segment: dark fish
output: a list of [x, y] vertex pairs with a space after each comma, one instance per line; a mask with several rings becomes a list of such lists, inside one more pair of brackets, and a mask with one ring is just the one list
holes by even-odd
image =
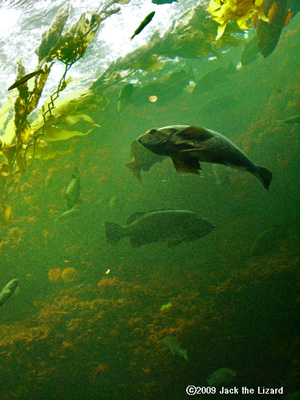
[[178, 0], [152, 0], [152, 3], [155, 4], [159, 5], [162, 4], [170, 4], [174, 2], [178, 2]]
[[44, 71], [41, 69], [32, 73], [30, 73], [24, 76], [20, 79], [18, 80], [12, 85], [8, 88], [8, 92], [9, 91], [23, 84], [29, 80], [30, 79], [37, 75], [41, 74]]
[[152, 12], [146, 16], [146, 17], [141, 23], [137, 29], [135, 31], [131, 38], [130, 38], [131, 40], [143, 30], [151, 21], [154, 16], [155, 12], [154, 11]]
[[117, 110], [120, 114], [123, 111], [126, 106], [131, 100], [134, 89], [134, 85], [129, 83], [129, 84], [124, 85], [121, 89], [119, 93], [119, 95], [117, 99]]
[[127, 221], [128, 226], [123, 226], [110, 222], [105, 222], [105, 226], [106, 240], [113, 245], [123, 238], [128, 237], [132, 247], [139, 247], [145, 244], [155, 242], [164, 241], [168, 242], [168, 247], [172, 247], [184, 241], [191, 241], [199, 239], [210, 232], [215, 226], [212, 222], [191, 211], [181, 210], [160, 210], [146, 213], [138, 212], [131, 215]]
[[158, 162], [162, 162], [165, 157], [157, 155], [148, 151], [145, 147], [141, 145], [135, 140], [131, 144], [130, 157], [133, 157], [133, 161], [129, 163], [124, 164], [124, 167], [128, 169], [138, 180], [141, 184], [142, 182], [141, 175], [141, 171], [149, 171], [152, 166], [153, 165]]
[[275, 121], [278, 123], [293, 124], [299, 124], [300, 122], [300, 115], [297, 115], [290, 117], [283, 120], [279, 120]]
[[138, 142], [154, 153], [171, 157], [176, 171], [183, 174], [192, 173], [198, 174], [201, 169], [199, 161], [221, 164], [227, 165], [231, 167], [245, 170], [255, 175], [267, 190], [271, 182], [272, 176], [272, 172], [265, 168], [254, 164], [237, 146], [224, 136], [217, 132], [198, 126], [174, 125], [157, 129], [151, 129], [138, 138]]
[[72, 179], [67, 188], [64, 194], [64, 198], [66, 199], [68, 209], [70, 209], [74, 207], [79, 201], [80, 197], [81, 186], [80, 181], [81, 180], [80, 175], [77, 168], [75, 168], [75, 172], [73, 173], [72, 174]]

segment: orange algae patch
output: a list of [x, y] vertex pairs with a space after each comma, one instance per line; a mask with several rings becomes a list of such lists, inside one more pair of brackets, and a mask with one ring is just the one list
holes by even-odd
[[115, 276], [114, 278], [102, 278], [99, 282], [97, 286], [100, 288], [103, 287], [109, 286], [113, 286], [117, 284], [117, 280]]
[[109, 371], [109, 368], [107, 364], [103, 363], [99, 364], [97, 364], [90, 372], [89, 376], [89, 380], [91, 385], [95, 385], [97, 381], [98, 378]]
[[48, 277], [50, 281], [55, 283], [59, 281], [61, 278], [61, 268], [52, 268], [48, 273]]
[[70, 283], [78, 281], [79, 277], [79, 275], [75, 268], [69, 267], [67, 268], [65, 268], [61, 273], [61, 278], [66, 282], [70, 282]]
[[73, 343], [69, 341], [63, 341], [63, 342], [61, 346], [62, 349], [73, 347]]

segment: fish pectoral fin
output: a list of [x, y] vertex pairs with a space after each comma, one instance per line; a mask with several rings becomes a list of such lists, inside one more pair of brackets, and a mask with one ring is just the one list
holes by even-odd
[[182, 174], [191, 174], [189, 173], [196, 174], [200, 174], [199, 170], [201, 170], [201, 168], [200, 164], [196, 158], [190, 157], [190, 158], [183, 160], [181, 160], [173, 158], [172, 159], [173, 164], [177, 173]]
[[129, 162], [131, 163], [126, 163], [125, 162], [124, 167], [132, 173], [138, 180], [142, 185], [142, 181], [140, 171], [136, 166], [135, 162]]

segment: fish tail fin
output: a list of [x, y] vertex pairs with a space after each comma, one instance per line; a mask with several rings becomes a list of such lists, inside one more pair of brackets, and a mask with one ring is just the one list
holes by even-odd
[[141, 184], [142, 184], [142, 181], [140, 171], [136, 168], [135, 163], [131, 162], [130, 163], [126, 163], [125, 162], [124, 167], [127, 169], [136, 177]]
[[73, 173], [72, 171], [72, 178], [75, 179], [80, 176], [77, 166], [76, 168], [75, 166], [74, 171]]
[[120, 240], [125, 236], [123, 231], [124, 229], [123, 227], [115, 223], [111, 222], [105, 221], [105, 233], [107, 242], [113, 244], [117, 243]]
[[272, 172], [266, 168], [260, 166], [256, 166], [256, 170], [253, 173], [260, 181], [266, 190], [268, 190], [270, 184], [272, 179]]

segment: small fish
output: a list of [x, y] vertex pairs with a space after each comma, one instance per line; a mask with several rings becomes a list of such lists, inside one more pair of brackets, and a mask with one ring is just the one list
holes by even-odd
[[150, 169], [155, 163], [163, 161], [165, 157], [157, 155], [148, 151], [145, 147], [141, 145], [135, 140], [131, 144], [130, 157], [133, 157], [133, 161], [129, 163], [125, 163], [124, 166], [127, 169], [137, 178], [140, 183], [142, 183], [141, 175], [141, 171], [149, 171]]
[[129, 102], [131, 101], [132, 96], [134, 89], [134, 85], [129, 83], [129, 84], [124, 85], [121, 89], [119, 93], [119, 95], [117, 99], [117, 109], [118, 113], [121, 113]]
[[39, 70], [32, 73], [30, 73], [24, 76], [20, 79], [18, 80], [12, 85], [8, 88], [8, 92], [9, 91], [17, 87], [18, 87], [26, 82], [30, 79], [37, 75], [38, 75], [44, 72], [42, 69]]
[[6, 285], [3, 289], [0, 294], [0, 306], [2, 306], [7, 300], [15, 291], [18, 286], [19, 282], [17, 279], [13, 279], [8, 283]]
[[74, 207], [74, 205], [78, 203], [80, 198], [81, 185], [80, 181], [81, 181], [80, 175], [77, 168], [75, 168], [75, 172], [73, 173], [72, 174], [72, 179], [67, 188], [64, 194], [64, 198], [66, 199], [68, 209], [70, 209]]
[[289, 117], [283, 120], [277, 120], [274, 122], [278, 123], [293, 124], [299, 124], [300, 122], [300, 115], [294, 115], [296, 116]]
[[199, 161], [227, 165], [231, 167], [248, 171], [257, 177], [267, 191], [272, 179], [272, 172], [265, 168], [255, 164], [232, 142], [224, 136], [217, 132], [198, 126], [174, 125], [156, 129], [152, 129], [141, 135], [137, 140], [141, 144], [154, 153], [171, 157], [175, 168], [178, 173], [185, 174], [191, 173], [198, 174], [201, 169]]
[[152, 3], [155, 4], [159, 5], [164, 4], [170, 4], [174, 2], [178, 2], [178, 0], [152, 0]]
[[139, 34], [151, 21], [154, 16], [155, 12], [154, 11], [152, 12], [146, 16], [146, 18], [144, 19], [131, 37], [130, 39], [132, 40], [135, 36]]
[[139, 247], [147, 243], [160, 242], [168, 242], [168, 247], [173, 247], [184, 241], [193, 241], [199, 239], [209, 233], [215, 226], [211, 221], [193, 212], [184, 210], [160, 210], [156, 211], [151, 211], [146, 213], [142, 212], [137, 212], [131, 215], [127, 221], [128, 226], [121, 226], [112, 222], [105, 222], [105, 229], [106, 239], [108, 243], [115, 244], [124, 237], [128, 237], [132, 247]]
[[170, 336], [166, 336], [163, 340], [164, 342], [168, 347], [172, 353], [172, 354], [176, 354], [184, 358], [188, 363], [189, 361], [187, 354], [187, 350], [182, 348], [181, 345], [181, 343], [172, 336], [168, 335]]
[[211, 374], [206, 380], [210, 386], [219, 386], [228, 383], [233, 380], [236, 376], [236, 372], [229, 368], [220, 368]]
[[68, 219], [70, 216], [78, 213], [78, 208], [74, 208], [74, 207], [64, 212], [55, 218], [55, 222], [62, 220]]

